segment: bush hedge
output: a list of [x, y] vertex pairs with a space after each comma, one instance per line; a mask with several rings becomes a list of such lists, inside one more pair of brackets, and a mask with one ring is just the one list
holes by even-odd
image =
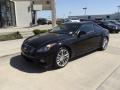
[[0, 41], [5, 41], [9, 40], [22, 39], [23, 38], [19, 32], [15, 32], [10, 34], [4, 35], [0, 35]]
[[33, 30], [33, 33], [36, 35], [48, 32], [50, 30], [43, 30], [35, 29], [37, 30]]

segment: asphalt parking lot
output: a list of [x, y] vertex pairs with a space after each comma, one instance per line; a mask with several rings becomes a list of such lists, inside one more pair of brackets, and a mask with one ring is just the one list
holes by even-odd
[[42, 68], [37, 64], [32, 64], [27, 62], [21, 57], [19, 53], [17, 54], [4, 57], [0, 58], [0, 90], [120, 90], [120, 33], [118, 34], [114, 34], [110, 35], [110, 39], [109, 46], [106, 51], [96, 51], [72, 61], [64, 68], [56, 70], [51, 69], [47, 70], [46, 70]]

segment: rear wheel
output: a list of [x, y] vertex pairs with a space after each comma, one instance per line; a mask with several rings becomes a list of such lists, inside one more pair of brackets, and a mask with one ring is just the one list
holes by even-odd
[[119, 31], [116, 31], [116, 33], [119, 33]]
[[101, 48], [101, 50], [106, 50], [108, 45], [108, 41], [109, 42], [107, 37], [104, 37], [103, 40]]
[[64, 47], [61, 47], [58, 51], [56, 57], [55, 58], [55, 62], [54, 63], [56, 68], [61, 68], [65, 67], [68, 63], [70, 58], [70, 55], [69, 50]]

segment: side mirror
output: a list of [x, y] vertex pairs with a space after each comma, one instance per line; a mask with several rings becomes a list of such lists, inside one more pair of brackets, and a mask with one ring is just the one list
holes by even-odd
[[80, 31], [78, 35], [78, 37], [82, 36], [83, 35], [88, 34], [84, 31]]

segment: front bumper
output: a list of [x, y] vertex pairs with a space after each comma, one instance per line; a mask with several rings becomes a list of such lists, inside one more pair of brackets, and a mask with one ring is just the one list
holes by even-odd
[[49, 66], [53, 65], [53, 61], [55, 56], [54, 53], [47, 52], [45, 53], [37, 53], [31, 54], [24, 52], [23, 48], [21, 51], [22, 51], [21, 54], [25, 59], [32, 61], [36, 63], [38, 63], [42, 66]]
[[109, 29], [109, 32], [114, 32], [118, 31], [119, 33], [120, 29]]

